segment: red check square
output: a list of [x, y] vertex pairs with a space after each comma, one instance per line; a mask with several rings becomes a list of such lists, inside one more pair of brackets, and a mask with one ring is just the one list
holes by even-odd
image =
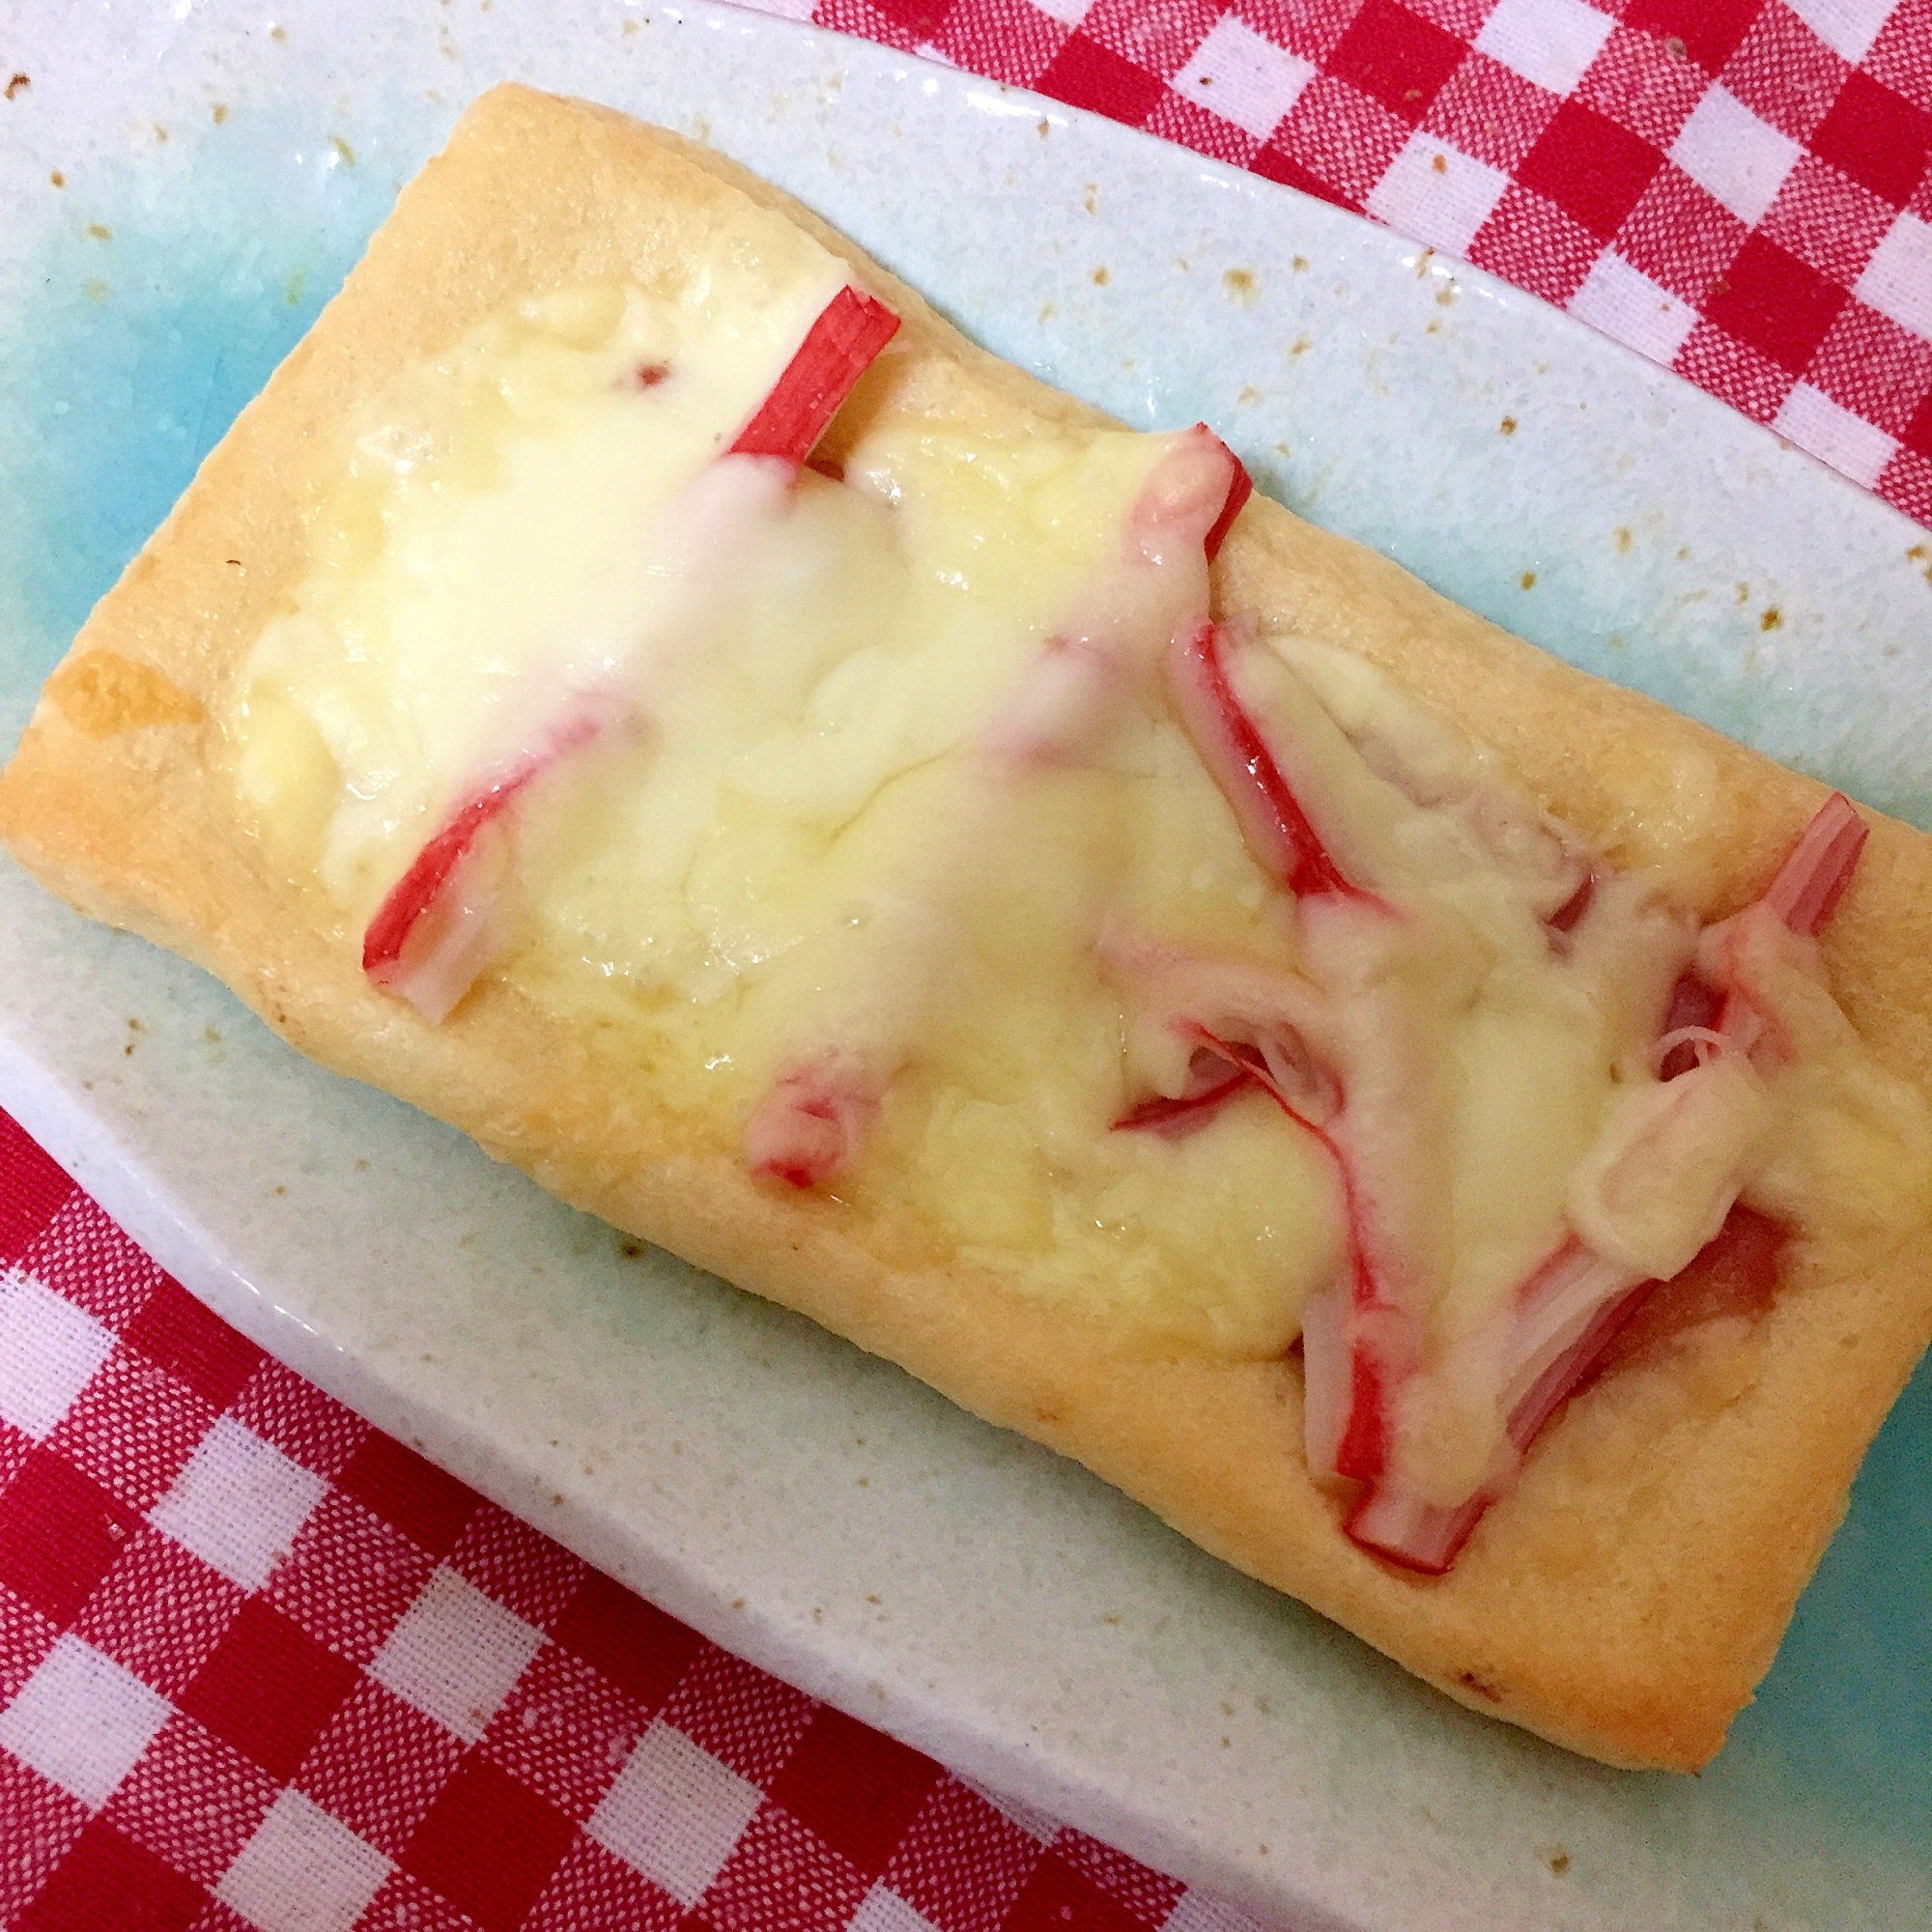
[[436, 1560], [405, 1533], [359, 1501], [339, 1492], [330, 1492], [308, 1520], [265, 1587], [266, 1598], [323, 1644], [357, 1664], [367, 1664], [434, 1574]]
[[1170, 90], [1154, 107], [1146, 124], [1147, 131], [1239, 168], [1249, 167], [1260, 146], [1257, 136]]
[[1065, 43], [1066, 29], [1025, 0], [957, 0], [934, 43], [943, 57], [969, 71], [1013, 86], [1033, 87]]
[[813, 23], [829, 30], [869, 40], [904, 52], [911, 52], [918, 43], [915, 36], [897, 21], [866, 0], [819, 0], [812, 13]]
[[1620, 10], [1625, 27], [1649, 34], [1676, 57], [1690, 60], [1715, 76], [1742, 42], [1762, 10], [1765, 0], [1631, 0]]
[[707, 1644], [701, 1648], [663, 1709], [662, 1719], [758, 1789], [766, 1790], [806, 1731], [816, 1707], [811, 1699], [728, 1653]]
[[1358, 212], [1410, 136], [1409, 124], [1359, 90], [1326, 73], [1313, 79], [1263, 153], [1277, 152], [1305, 168], [1323, 197]]
[[1068, 1828], [1058, 1833], [1051, 1848], [1053, 1856], [1083, 1876], [1151, 1930], [1164, 1924], [1185, 1889], [1179, 1882], [1151, 1868], [1102, 1841]]
[[451, 1568], [526, 1623], [547, 1633], [577, 1592], [589, 1567], [539, 1531], [486, 1500], [469, 1520], [447, 1560]]
[[1520, 185], [1538, 193], [1601, 241], [1612, 238], [1660, 169], [1662, 159], [1657, 149], [1598, 110], [1574, 99], [1562, 102], [1517, 172]]
[[1165, 92], [1165, 82], [1090, 37], [1074, 32], [1033, 84], [1040, 92], [1070, 105], [1099, 112], [1132, 127], [1142, 125]]
[[204, 1666], [180, 1698], [179, 1706], [280, 1779], [292, 1778], [311, 1745], [358, 1681], [356, 1666], [325, 1648], [264, 1599], [253, 1598], [242, 1606]]
[[217, 1412], [227, 1406], [265, 1356], [265, 1351], [196, 1300], [171, 1277], [164, 1277], [125, 1330], [125, 1341], [203, 1397]]
[[873, 4], [884, 16], [895, 24], [913, 44], [931, 43], [940, 34], [954, 0], [873, 0]]
[[1750, 230], [1674, 163], [1665, 163], [1627, 218], [1617, 240], [1617, 252], [1655, 283], [1694, 306], [1700, 305], [1714, 283], [1735, 259]]
[[1169, 0], [1167, 5], [1150, 9], [1143, 0], [1094, 0], [1079, 21], [1079, 36], [1097, 43], [1163, 83], [1170, 82], [1223, 14], [1219, 0]]
[[302, 1466], [324, 1476], [336, 1477], [365, 1438], [373, 1433], [369, 1424], [279, 1363], [264, 1358], [236, 1398], [230, 1412], [242, 1425]]
[[1896, 451], [1878, 481], [1877, 491], [1887, 501], [1922, 524], [1932, 525], [1932, 459], [1912, 448], [1903, 447]]
[[489, 1760], [471, 1752], [447, 1782], [402, 1855], [403, 1867], [470, 1916], [485, 1932], [515, 1932], [578, 1833], [574, 1824]]
[[1892, 222], [1894, 211], [1889, 203], [1811, 156], [1800, 156], [1759, 226], [1765, 235], [1833, 281], [1852, 287]]
[[[355, 1932], [476, 1932], [476, 1921], [408, 1872], [391, 1872], [355, 1923]], [[587, 1921], [602, 1932], [626, 1932], [621, 1920]], [[569, 1932], [588, 1932], [587, 1924], [572, 1925]], [[532, 1923], [527, 1920], [522, 1932], [535, 1932]]]
[[1282, 133], [1278, 134], [1256, 153], [1249, 165], [1259, 176], [1333, 205], [1359, 213], [1360, 202], [1318, 174], [1282, 141]]
[[0, 1270], [21, 1259], [76, 1189], [71, 1179], [8, 1114], [0, 1110], [0, 1173], [8, 1177], [6, 1186], [0, 1189]]
[[582, 1932], [594, 1927], [599, 1932], [672, 1932], [682, 1924], [689, 1926], [684, 1908], [675, 1898], [586, 1836], [575, 1841], [546, 1885], [520, 1932]]
[[0, 1708], [11, 1702], [51, 1650], [60, 1634], [60, 1627], [9, 1589], [0, 1588]]
[[943, 1775], [935, 1761], [827, 1706], [819, 1708], [799, 1745], [769, 1788], [769, 1796], [869, 1879], [880, 1873], [928, 1793]]
[[1854, 70], [1809, 140], [1813, 155], [1898, 208], [1909, 204], [1924, 176], [1932, 147], [1932, 116], [1864, 72]]
[[33, 1451], [0, 1499], [0, 1582], [62, 1628], [70, 1624], [139, 1525], [139, 1515], [43, 1445]]
[[1393, 0], [1366, 0], [1325, 64], [1328, 74], [1373, 99], [1408, 124], [1419, 124], [1467, 52], [1467, 43]]
[[1766, 356], [1708, 321], [1699, 321], [1687, 337], [1672, 366], [1687, 378], [1758, 422], [1772, 422], [1794, 385], [1794, 376]]
[[371, 1430], [336, 1477], [339, 1488], [400, 1530], [425, 1551], [438, 1560], [447, 1555], [482, 1500], [472, 1491], [387, 1435]]
[[4, 1491], [20, 1472], [36, 1445], [34, 1437], [10, 1423], [0, 1422], [0, 1492]]
[[1932, 460], [1932, 393], [1921, 399], [1905, 425], [1900, 439], [1908, 448], [1922, 457]]
[[1865, 71], [1921, 108], [1932, 111], [1932, 0], [1903, 0], [1892, 10], [1861, 65]]
[[1604, 249], [1600, 240], [1552, 202], [1514, 185], [1505, 193], [1472, 241], [1468, 260], [1556, 304], [1565, 303], [1581, 285]]
[[1668, 149], [1709, 87], [1703, 71], [1649, 36], [1621, 26], [1614, 29], [1577, 87], [1574, 99], [1604, 114], [1638, 139], [1661, 151]]
[[139, 1932], [186, 1932], [207, 1900], [204, 1889], [122, 1834], [99, 1816], [88, 1825], [43, 1889], [14, 1923], [14, 1932], [103, 1932], [109, 1927], [139, 1928]]
[[1453, 141], [1465, 154], [1506, 172], [1515, 170], [1557, 110], [1559, 97], [1477, 49], [1472, 51], [1446, 82], [1422, 124], [1427, 130]]
[[1932, 397], [1932, 345], [1855, 298], [1837, 315], [1806, 372], [1807, 379], [1836, 402], [1923, 453], [1932, 456], [1932, 416], [1928, 416], [1928, 397]]
[[1092, 1877], [1075, 1869], [1055, 1850], [1044, 1855], [1036, 1865], [1006, 1922], [1005, 1932], [1146, 1932], [1139, 1918], [1094, 1882]]
[[21, 1265], [52, 1292], [67, 1298], [117, 1333], [122, 1332], [164, 1278], [161, 1269], [121, 1231], [88, 1196], [75, 1189], [21, 1257]]
[[1706, 292], [1702, 305], [1705, 318], [1795, 376], [1803, 373], [1833, 320], [1849, 298], [1845, 290], [1827, 281], [1813, 269], [1759, 233], [1750, 235], [1720, 277]]
[[554, 1643], [577, 1655], [650, 1715], [656, 1715], [705, 1643], [696, 1633], [601, 1574], [587, 1571], [574, 1596], [556, 1620], [552, 1633]]

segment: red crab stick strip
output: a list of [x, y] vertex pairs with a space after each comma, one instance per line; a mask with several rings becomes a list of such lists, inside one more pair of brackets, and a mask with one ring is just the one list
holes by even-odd
[[1765, 901], [1795, 934], [1817, 937], [1830, 920], [1850, 882], [1868, 835], [1867, 827], [1844, 794], [1834, 792], [1809, 822], [1765, 895]]
[[472, 983], [500, 939], [495, 915], [503, 877], [514, 859], [504, 818], [526, 789], [551, 768], [604, 733], [616, 707], [611, 700], [587, 696], [501, 769], [484, 780], [428, 842], [381, 905], [365, 933], [362, 968], [374, 982], [408, 999], [431, 1023], [439, 1023]]
[[[1346, 1277], [1318, 1297], [1304, 1345], [1310, 1465], [1319, 1476], [1369, 1480], [1381, 1475], [1392, 1441], [1392, 1404], [1417, 1354], [1426, 1308], [1426, 1283], [1389, 1236], [1407, 1178], [1396, 1171], [1372, 1174], [1361, 1153], [1364, 1142], [1405, 1147], [1405, 1110], [1413, 1107], [1415, 1087], [1404, 1077], [1407, 1029], [1393, 1009], [1385, 1025], [1343, 1026], [1347, 1014], [1334, 1013], [1327, 1035], [1349, 1034], [1359, 1061], [1343, 1080], [1340, 1115], [1321, 1139], [1336, 1165], [1346, 1203], [1350, 1255]], [[1171, 651], [1168, 668], [1178, 709], [1202, 759], [1231, 806], [1255, 859], [1295, 895], [1305, 941], [1346, 948], [1368, 940], [1393, 908], [1349, 877], [1325, 843], [1284, 769], [1284, 753], [1243, 702], [1226, 663], [1227, 639], [1215, 628], [1204, 625]], [[1311, 903], [1338, 910], [1344, 917], [1310, 919]]]
[[[518, 807], [536, 783], [568, 764], [634, 708], [615, 693], [570, 692], [558, 711], [495, 769], [473, 781], [383, 902], [364, 935], [363, 968], [373, 981], [413, 1005], [432, 1024], [440, 1022], [486, 966], [500, 937], [499, 900], [515, 869], [514, 832]], [[724, 548], [732, 524], [758, 494], [717, 485], [732, 459], [775, 459], [796, 473], [856, 383], [899, 327], [897, 315], [848, 283], [821, 309], [720, 464], [713, 464], [660, 518], [673, 554]], [[663, 379], [654, 366], [647, 388]]]
[[1326, 849], [1257, 725], [1236, 696], [1224, 661], [1221, 632], [1205, 623], [1180, 642], [1169, 660], [1171, 685], [1185, 727], [1234, 810], [1247, 843], [1258, 860], [1298, 898], [1326, 894], [1358, 895]]
[[935, 953], [957, 943], [946, 913], [952, 865], [979, 865], [986, 851], [1024, 834], [1009, 818], [1017, 769], [1080, 763], [1101, 744], [1119, 699], [1152, 669], [1179, 628], [1193, 628], [1208, 601], [1207, 564], [1253, 488], [1237, 459], [1202, 424], [1175, 438], [1145, 482], [1126, 516], [1119, 556], [1085, 586], [1067, 619], [1045, 643], [980, 737], [949, 844], [916, 891], [925, 911], [892, 923], [906, 940], [878, 947], [872, 969], [893, 997], [866, 996], [862, 1012], [828, 1030], [835, 1041], [790, 1064], [754, 1110], [742, 1144], [753, 1172], [804, 1189], [831, 1180], [848, 1167], [912, 1047], [923, 1005], [941, 974]]
[[896, 332], [900, 321], [895, 313], [855, 287], [846, 284], [816, 318], [780, 378], [732, 443], [729, 454], [778, 457], [801, 467], [862, 375]]
[[[1511, 1454], [1507, 1469], [1460, 1504], [1444, 1508], [1423, 1499], [1398, 1479], [1376, 1484], [1362, 1494], [1345, 1527], [1353, 1540], [1403, 1566], [1433, 1575], [1446, 1571], [1489, 1506], [1513, 1486], [1520, 1461], [1551, 1414], [1596, 1370], [1604, 1355], [1661, 1285], [1653, 1276], [1599, 1255], [1574, 1238], [1534, 1273], [1512, 1300], [1508, 1318], [1514, 1330], [1504, 1363], [1503, 1394]], [[1844, 795], [1834, 793], [1808, 824], [1762, 897], [1741, 920], [1762, 909], [1801, 937], [1817, 937], [1851, 882], [1867, 830]], [[1746, 1177], [1738, 1172], [1709, 1206], [1720, 1231], [1700, 1250], [1693, 1268], [1736, 1275], [1733, 1287], [1759, 1307], [1767, 1303], [1776, 1264], [1776, 1242], [1763, 1239], [1760, 1217], [1744, 1215], [1733, 1206]], [[1714, 1028], [1689, 1028], [1748, 1054], [1764, 1025], [1749, 1002], [1731, 997]], [[1700, 1076], [1701, 1068], [1662, 1082], [1666, 1092]]]

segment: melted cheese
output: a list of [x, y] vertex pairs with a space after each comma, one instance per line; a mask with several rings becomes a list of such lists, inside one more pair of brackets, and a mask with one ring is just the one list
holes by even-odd
[[[826, 268], [808, 256], [768, 274], [726, 247], [677, 292], [590, 286], [523, 304], [401, 378], [367, 413], [314, 526], [314, 568], [251, 655], [229, 716], [239, 791], [271, 847], [319, 881], [357, 931], [440, 822], [559, 689], [622, 670], [640, 720], [524, 814], [515, 939], [495, 966], [547, 1005], [622, 1035], [644, 1088], [706, 1145], [731, 1148], [787, 1067], [857, 1062], [886, 1069], [856, 1163], [835, 1184], [855, 1231], [904, 1261], [953, 1262], [1088, 1316], [1114, 1346], [1276, 1355], [1346, 1254], [1338, 1178], [1317, 1141], [1252, 1091], [1184, 1137], [1113, 1127], [1138, 1100], [1185, 1091], [1193, 1046], [1149, 989], [1173, 982], [1372, 989], [1367, 1019], [1412, 1037], [1411, 1078], [1383, 1094], [1406, 1238], [1431, 1271], [1436, 1347], [1464, 1342], [1564, 1235], [1571, 1179], [1643, 1065], [1693, 932], [1642, 878], [1605, 879], [1568, 944], [1546, 923], [1575, 890], [1578, 856], [1473, 748], [1355, 658], [1302, 639], [1270, 639], [1256, 702], [1287, 704], [1320, 762], [1336, 847], [1406, 915], [1378, 946], [1323, 949], [1263, 874], [1151, 672], [1132, 680], [1081, 758], [1029, 762], [990, 753], [1016, 692], [1060, 703], [1028, 680], [1083, 587], [1104, 570], [1164, 443], [1125, 435], [999, 439], [881, 414], [851, 448], [843, 477], [746, 493], [726, 567], [698, 566], [665, 534], [671, 509], [758, 397], [751, 371], [823, 300]], [[1807, 1214], [1819, 1184], [1793, 1112], [1833, 1121], [1829, 1173], [1899, 1127], [1855, 1043], [1833, 1037], [1830, 1073], [1788, 1081], [1760, 1193]], [[1444, 1467], [1480, 1466], [1501, 1425], [1481, 1398], [1431, 1419]]]

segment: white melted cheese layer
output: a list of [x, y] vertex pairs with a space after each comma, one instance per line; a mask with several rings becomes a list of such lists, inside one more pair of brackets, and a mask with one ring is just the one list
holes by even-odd
[[[647, 723], [586, 757], [579, 781], [533, 793], [518, 829], [522, 896], [516, 941], [497, 966], [540, 1001], [619, 1037], [639, 1086], [709, 1146], [729, 1147], [786, 1068], [883, 1036], [903, 1048], [840, 1197], [903, 1264], [984, 1265], [1013, 1290], [1087, 1315], [1113, 1345], [1268, 1357], [1293, 1343], [1306, 1296], [1334, 1277], [1346, 1250], [1337, 1176], [1316, 1141], [1251, 1091], [1180, 1138], [1113, 1126], [1141, 1100], [1184, 1091], [1191, 1050], [1118, 963], [1124, 952], [1284, 978], [1305, 969], [1291, 900], [1263, 877], [1151, 669], [1080, 762], [994, 769], [981, 736], [1114, 547], [1161, 440], [1037, 435], [1012, 442], [882, 415], [849, 452], [843, 485], [807, 472], [761, 516], [739, 567], [706, 582], [696, 613], [662, 543], [663, 513], [759, 400], [753, 377], [838, 286], [809, 258], [745, 301], [741, 252], [726, 248], [681, 294], [583, 287], [499, 315], [377, 398], [316, 523], [314, 568], [253, 652], [230, 717], [241, 797], [294, 870], [312, 870], [356, 931], [472, 782], [567, 686], [624, 672]], [[1435, 949], [1391, 965], [1427, 1059], [1406, 1216], [1434, 1273], [1440, 1341], [1472, 1332], [1562, 1236], [1565, 1184], [1649, 1045], [1690, 939], [1641, 880], [1609, 882], [1572, 949], [1552, 948], [1544, 922], [1561, 900], [1538, 855], [1496, 846], [1491, 761], [1352, 656], [1276, 639], [1273, 654], [1325, 725], [1326, 783]], [[641, 670], [626, 657], [676, 609], [681, 637]], [[1480, 1462], [1496, 1418], [1476, 1412], [1449, 1461]], [[1778, 1170], [1781, 1201], [1804, 1192], [1795, 1155]], [[1510, 799], [1503, 821], [1539, 825], [1534, 809]]]

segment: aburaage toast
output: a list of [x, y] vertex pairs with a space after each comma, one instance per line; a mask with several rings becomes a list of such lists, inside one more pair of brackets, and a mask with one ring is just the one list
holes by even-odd
[[[379, 943], [409, 835], [430, 900], [469, 851], [384, 822], [356, 846], [326, 813], [271, 838], [247, 801], [302, 817], [286, 766], [255, 771], [271, 703], [302, 691], [329, 544], [356, 544], [349, 433], [398, 492], [413, 461], [388, 432], [476, 368], [497, 387], [623, 340], [634, 311], [609, 293], [761, 277], [802, 315], [899, 318], [813, 458], [856, 480], [799, 496], [821, 548], [789, 562], [808, 611], [814, 558], [862, 544], [934, 446], [996, 453], [1042, 502], [1071, 475], [1114, 507], [1037, 567], [1076, 603], [1122, 526], [1160, 570], [1185, 549], [1220, 620], [1167, 659], [1181, 721], [1245, 677], [1239, 719], [1270, 705], [1255, 625], [1340, 718], [1355, 700], [1383, 720], [1350, 741], [1421, 743], [1408, 700], [1489, 744], [1530, 818], [1474, 779], [1458, 791], [1542, 853], [1512, 873], [1539, 946], [1560, 959], [1629, 877], [1690, 979], [1696, 927], [1757, 904], [1826, 792], [1640, 697], [1583, 677], [1450, 604], [1383, 559], [1236, 492], [1209, 437], [1129, 445], [1095, 412], [980, 351], [806, 211], [721, 157], [601, 109], [501, 87], [473, 106], [312, 331], [208, 460], [192, 488], [74, 641], [0, 785], [0, 831], [23, 866], [84, 911], [165, 944], [216, 973], [301, 1051], [448, 1120], [563, 1197], [895, 1360], [978, 1413], [1078, 1459], [1236, 1566], [1305, 1600], [1460, 1700], [1614, 1764], [1698, 1767], [1758, 1681], [1838, 1516], [1862, 1451], [1932, 1334], [1932, 1243], [1918, 1104], [1875, 1068], [1932, 1087], [1932, 840], [1873, 814], [1842, 904], [1812, 903], [1833, 991], [1869, 1056], [1845, 1046], [1841, 1089], [1867, 1096], [1887, 1164], [1785, 1240], [1770, 1306], [1680, 1303], [1556, 1415], [1443, 1576], [1400, 1568], [1349, 1535], [1350, 1487], [1311, 1476], [1296, 1315], [1256, 1308], [1252, 1258], [1277, 1240], [1235, 1197], [1257, 1150], [1294, 1149], [1296, 1187], [1321, 1195], [1327, 1170], [1267, 1094], [1334, 1136], [1334, 1080], [1201, 1028], [1174, 1079], [1123, 1115], [1097, 1156], [1187, 1178], [1201, 1217], [1225, 1180], [1236, 1229], [1198, 1235], [1212, 1292], [1152, 1282], [1194, 1236], [1117, 1169], [1140, 1247], [1052, 1226], [1053, 1186], [1037, 1226], [963, 1227], [1009, 1211], [1009, 1194], [933, 1191], [919, 1163], [961, 1177], [1009, 1116], [896, 1070], [984, 991], [959, 990], [902, 895], [879, 895], [862, 919], [907, 1017], [831, 1020], [850, 961], [838, 934], [802, 926], [792, 955], [822, 958], [807, 994], [772, 1009], [758, 947], [744, 951], [720, 1100], [688, 1070], [676, 986], [717, 988], [719, 913], [709, 955], [576, 980], [569, 952], [610, 948], [598, 897], [642, 891], [601, 860], [541, 913], [564, 948], [519, 933], [428, 999], [397, 998], [409, 922]], [[1054, 851], [1092, 841], [1088, 763], [1068, 750], [1065, 690], [1014, 710], [949, 669], [980, 735], [945, 739], [955, 776], [923, 740], [880, 768], [920, 792], [917, 838], [898, 822], [866, 863], [960, 873], [947, 918], [989, 892], [972, 849], [1008, 835], [975, 757], [1035, 788]], [[1248, 848], [1266, 840], [1190, 761], [1182, 787], [1241, 967], [1287, 944]], [[1300, 902], [1382, 919], [1398, 888], [1363, 883], [1388, 852], [1336, 833], [1334, 875], [1315, 835], [1282, 860]], [[595, 740], [613, 786], [649, 749], [631, 709], [574, 711], [472, 812], [471, 831], [564, 749]], [[1199, 967], [1171, 930], [1152, 941], [1114, 907], [1093, 926], [1096, 987], [1145, 987]], [[1172, 719], [1106, 753], [1106, 798], [1138, 801], [1187, 740]], [[792, 792], [847, 828], [865, 823], [866, 803], [827, 804], [816, 742], [848, 724], [816, 688]], [[1679, 1027], [1703, 1070], [1757, 1052], [1717, 1006]], [[546, 808], [546, 850], [563, 874], [590, 838], [582, 802]], [[717, 792], [754, 826], [776, 791], [771, 751]], [[886, 1171], [815, 1151], [813, 1123], [885, 1147]], [[628, 387], [670, 392], [683, 369], [653, 355], [626, 362]], [[755, 497], [797, 480], [772, 471], [717, 516], [790, 518]], [[1230, 1124], [1212, 1144], [1167, 1130], [1210, 1101]], [[847, 1048], [836, 1063], [798, 1049], [798, 1013]], [[1392, 673], [1406, 699], [1337, 666], [1334, 645]], [[493, 489], [515, 426], [475, 460]], [[730, 899], [681, 875], [679, 904]]]

